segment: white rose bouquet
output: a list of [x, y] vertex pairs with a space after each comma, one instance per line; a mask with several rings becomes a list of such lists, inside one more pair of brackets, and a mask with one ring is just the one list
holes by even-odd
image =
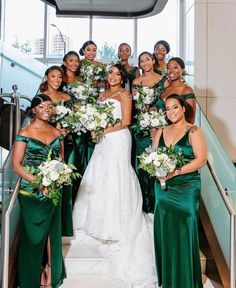
[[79, 106], [74, 106], [74, 112], [67, 117], [67, 123], [70, 123], [68, 128], [79, 135], [83, 132], [84, 133], [87, 131], [93, 131], [94, 136], [92, 141], [96, 143], [100, 141], [106, 128], [120, 122], [120, 119], [114, 117], [113, 113], [112, 113], [114, 109], [114, 105], [110, 102], [106, 103], [100, 101], [95, 103], [88, 103], [87, 105]]
[[155, 100], [157, 96], [155, 92], [155, 88], [146, 87], [141, 85], [134, 85], [134, 87], [137, 91], [133, 98], [135, 102], [135, 107], [137, 110], [144, 111], [150, 107], [153, 103]]
[[43, 188], [47, 188], [47, 197], [51, 199], [54, 205], [56, 205], [59, 203], [61, 196], [61, 190], [64, 185], [72, 185], [72, 180], [78, 177], [81, 177], [79, 173], [75, 172], [76, 168], [73, 164], [66, 164], [60, 160], [51, 160], [52, 151], [50, 150], [46, 161], [42, 163], [38, 168], [26, 167], [29, 172], [35, 175], [34, 181], [30, 184], [32, 188], [42, 190]]
[[92, 84], [94, 80], [99, 81], [105, 81], [107, 77], [107, 72], [106, 65], [103, 65], [93, 64], [86, 60], [83, 60], [80, 70], [80, 76], [82, 76], [85, 83], [87, 83], [90, 85]]
[[56, 105], [53, 107], [53, 111], [52, 114], [50, 118], [50, 122], [53, 123], [59, 124], [64, 128], [68, 128], [68, 124], [66, 118], [70, 113], [72, 113], [71, 109], [68, 108], [62, 105]]
[[[140, 160], [139, 168], [140, 168], [146, 171], [152, 176], [160, 178], [164, 178], [168, 176], [168, 174], [172, 172], [177, 168], [181, 168], [185, 163], [185, 159], [183, 154], [181, 150], [177, 151], [176, 152], [174, 146], [170, 146], [172, 147], [161, 147], [156, 150], [158, 151], [154, 151], [151, 147], [149, 147], [139, 156], [138, 157]], [[166, 189], [166, 182], [164, 181], [160, 181], [162, 189]]]
[[87, 103], [88, 102], [94, 102], [98, 97], [98, 92], [91, 84], [87, 83], [78, 82], [74, 82], [74, 83], [67, 84], [67, 85], [63, 87], [63, 91], [68, 94], [73, 96], [75, 98], [83, 105]]
[[135, 131], [139, 132], [142, 131], [144, 136], [150, 135], [149, 134], [150, 130], [154, 128], [160, 128], [165, 126], [169, 123], [167, 123], [165, 111], [164, 111], [161, 109], [157, 110], [154, 110], [146, 112], [142, 112], [137, 115], [137, 121], [132, 127]]

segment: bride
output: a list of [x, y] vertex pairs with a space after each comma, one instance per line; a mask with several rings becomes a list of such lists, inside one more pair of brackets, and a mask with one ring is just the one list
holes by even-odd
[[98, 101], [112, 102], [115, 108], [113, 111], [115, 118], [121, 118], [121, 122], [105, 130], [103, 139], [96, 146], [81, 183], [74, 207], [73, 216], [73, 220], [74, 230], [80, 229], [85, 231], [90, 236], [97, 239], [100, 243], [101, 252], [110, 257], [111, 263], [110, 267], [112, 278], [120, 281], [123, 283], [122, 287], [155, 287], [156, 279], [155, 269], [153, 266], [153, 243], [152, 236], [142, 210], [142, 196], [139, 183], [136, 175], [131, 165], [131, 136], [128, 127], [131, 120], [132, 100], [128, 91], [123, 88], [123, 84], [126, 83], [126, 72], [123, 66], [119, 64], [114, 64], [108, 72], [108, 77], [109, 89], [100, 94]]

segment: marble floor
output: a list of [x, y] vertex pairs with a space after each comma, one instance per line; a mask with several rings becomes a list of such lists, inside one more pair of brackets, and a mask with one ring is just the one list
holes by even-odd
[[[129, 285], [122, 284], [114, 281], [109, 278], [109, 259], [105, 258], [100, 252], [98, 248], [99, 242], [80, 231], [76, 231], [76, 235], [74, 239], [72, 238], [63, 238], [63, 251], [67, 273], [67, 277], [61, 287], [64, 288], [134, 288]], [[215, 288], [212, 284], [209, 279], [208, 280], [204, 274], [203, 276], [204, 288]], [[202, 261], [202, 270], [206, 269], [205, 268], [204, 259], [204, 255], [201, 255]], [[136, 287], [139, 288], [155, 288], [153, 287]]]

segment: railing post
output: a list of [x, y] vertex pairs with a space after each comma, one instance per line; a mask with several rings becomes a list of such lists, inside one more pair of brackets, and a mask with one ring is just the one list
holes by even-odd
[[19, 95], [17, 91], [18, 89], [17, 85], [13, 85], [12, 87], [13, 91], [13, 95], [12, 95], [14, 100], [16, 112], [15, 134], [15, 136], [16, 136], [20, 129], [21, 123], [21, 119], [20, 106]]

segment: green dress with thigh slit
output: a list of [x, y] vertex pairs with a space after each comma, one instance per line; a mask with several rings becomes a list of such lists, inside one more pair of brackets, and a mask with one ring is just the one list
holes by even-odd
[[[203, 288], [202, 284], [200, 260], [199, 250], [198, 227], [200, 192], [200, 176], [198, 170], [190, 173], [185, 174], [174, 177], [166, 181], [167, 186], [167, 190], [162, 190], [158, 180], [155, 181], [155, 193], [156, 201], [154, 217], [154, 238], [156, 262], [159, 285], [163, 288]], [[193, 149], [189, 141], [189, 130], [175, 145], [175, 151], [181, 149], [185, 157], [189, 162], [194, 159]], [[159, 143], [159, 147], [166, 147], [162, 133]]]
[[[52, 288], [58, 287], [62, 284], [63, 280], [66, 276], [62, 254], [61, 229], [61, 202], [55, 206], [49, 198], [45, 197], [41, 191], [32, 189], [29, 185], [29, 182], [22, 178], [21, 181], [18, 197], [21, 210], [21, 217], [18, 266], [19, 272], [19, 288], [39, 288], [40, 286], [41, 267], [43, 263], [43, 257], [47, 244], [47, 238], [50, 237], [51, 257], [51, 268]], [[46, 161], [49, 151], [52, 150], [52, 159], [59, 157], [60, 145], [63, 138], [62, 136], [57, 137], [48, 145], [36, 139], [18, 135], [15, 141], [24, 142], [26, 143], [26, 149], [23, 162], [23, 166], [38, 167], [42, 162]]]

